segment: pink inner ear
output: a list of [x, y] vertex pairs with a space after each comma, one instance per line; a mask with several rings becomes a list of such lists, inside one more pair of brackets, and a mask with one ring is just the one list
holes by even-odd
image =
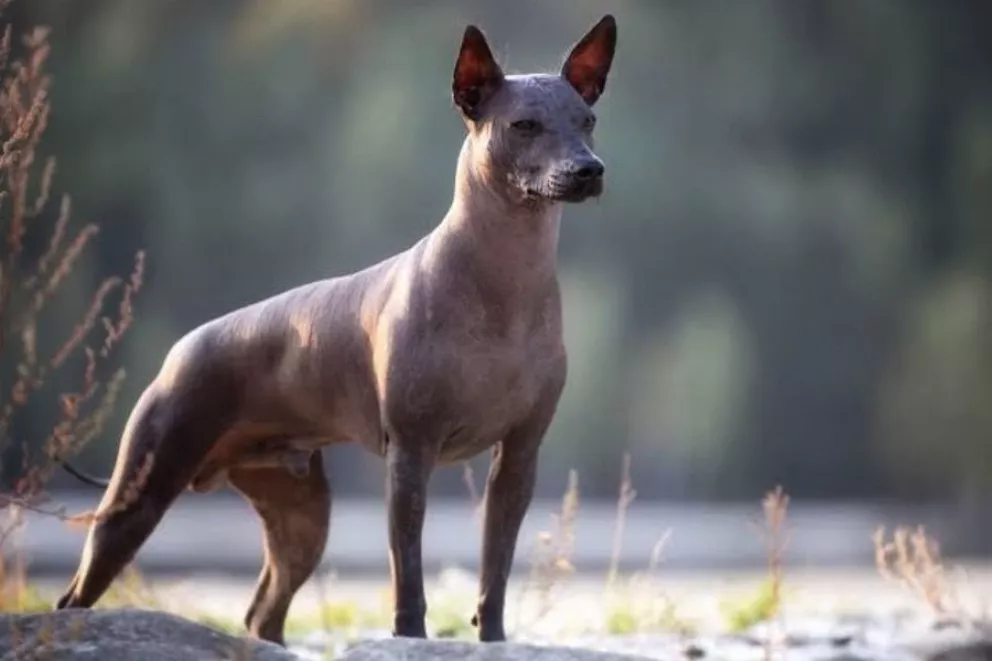
[[604, 76], [608, 64], [609, 56], [601, 40], [593, 40], [569, 59], [569, 78], [588, 79]]
[[572, 63], [569, 72], [569, 80], [577, 89], [583, 97], [598, 95], [601, 91], [602, 70], [600, 68], [583, 63]]
[[572, 50], [563, 69], [563, 74], [569, 82], [587, 101], [592, 102], [602, 93], [613, 56], [616, 40], [615, 23], [609, 15], [596, 25]]
[[480, 59], [477, 54], [472, 52], [466, 54], [460, 59], [456, 77], [456, 86], [462, 89], [476, 87], [481, 87], [494, 78], [494, 70], [491, 64]]
[[455, 89], [482, 88], [498, 81], [502, 76], [501, 69], [493, 57], [483, 35], [475, 28], [469, 27], [466, 31], [456, 65], [454, 80]]
[[583, 50], [573, 62], [573, 66], [581, 70], [581, 75], [586, 76], [592, 76], [601, 75], [602, 71], [605, 67], [605, 62], [607, 58], [605, 50], [596, 43]]
[[502, 72], [485, 43], [473, 42], [469, 41], [463, 46], [456, 64], [453, 83], [453, 94], [455, 102], [468, 116], [473, 117], [479, 107], [494, 91], [502, 77]]

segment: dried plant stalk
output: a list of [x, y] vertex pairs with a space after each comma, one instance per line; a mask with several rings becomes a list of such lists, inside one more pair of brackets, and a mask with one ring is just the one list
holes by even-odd
[[[100, 376], [119, 342], [133, 322], [133, 303], [144, 281], [145, 255], [137, 252], [133, 269], [127, 280], [113, 275], [94, 285], [82, 315], [66, 329], [51, 326], [59, 322], [48, 315], [52, 303], [70, 281], [99, 231], [92, 222], [75, 231], [71, 226], [71, 204], [68, 196], [52, 195], [57, 161], [39, 155], [39, 148], [51, 116], [50, 93], [51, 80], [46, 70], [50, 48], [47, 28], [36, 28], [21, 36], [23, 54], [15, 59], [12, 47], [15, 34], [6, 20], [0, 35], [0, 350], [7, 373], [0, 374], [0, 454], [15, 448], [23, 448], [22, 470], [9, 491], [0, 495], [0, 508], [8, 515], [0, 525], [0, 554], [27, 510], [70, 520], [63, 508], [52, 502], [45, 488], [61, 461], [74, 453], [100, 433], [110, 415], [125, 378], [123, 369], [112, 370], [105, 380]], [[16, 418], [36, 399], [55, 405], [50, 430], [32, 443], [20, 436]], [[4, 19], [9, 0], [0, 0], [0, 18]], [[60, 392], [51, 393], [43, 387], [57, 381]], [[116, 309], [107, 313], [113, 297], [120, 297]], [[133, 487], [140, 490], [142, 475], [140, 470]], [[43, 346], [52, 337], [54, 347]]]

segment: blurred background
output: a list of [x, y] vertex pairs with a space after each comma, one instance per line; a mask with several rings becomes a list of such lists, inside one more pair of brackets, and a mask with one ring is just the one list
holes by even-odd
[[[450, 102], [450, 75], [464, 25], [479, 23], [508, 72], [555, 71], [570, 47], [605, 11], [617, 15], [620, 44], [605, 96], [598, 105], [597, 151], [607, 165], [607, 191], [600, 201], [566, 208], [560, 250], [570, 375], [541, 463], [534, 525], [543, 526], [575, 468], [586, 514], [612, 522], [624, 452], [631, 454], [637, 498], [627, 532], [639, 554], [667, 527], [673, 527], [676, 560], [730, 562], [747, 554], [735, 540], [765, 491], [781, 483], [804, 530], [795, 552], [813, 562], [870, 560], [869, 529], [885, 521], [932, 522], [952, 550], [975, 555], [992, 551], [987, 513], [992, 491], [992, 44], [992, 5], [981, 0], [837, 2], [805, 0], [554, 0], [527, 2], [356, 0], [19, 0], [7, 12], [17, 28], [50, 25], [53, 111], [43, 150], [59, 159], [54, 189], [72, 194], [75, 222], [96, 221], [102, 229], [72, 285], [88, 292], [107, 274], [128, 272], [137, 249], [147, 252], [146, 280], [118, 357], [129, 373], [113, 419], [76, 462], [91, 473], [109, 474], [125, 416], [174, 341], [203, 321], [301, 283], [358, 269], [405, 248], [433, 227], [447, 209], [463, 127]], [[328, 467], [346, 540], [381, 510], [382, 464], [352, 447], [326, 451]], [[431, 490], [438, 508], [470, 506], [461, 469], [438, 471]], [[232, 494], [182, 497], [183, 513], [242, 506]], [[60, 473], [51, 484], [65, 497], [93, 500], [95, 491]], [[55, 310], [53, 327], [75, 323], [79, 308], [70, 299]], [[23, 449], [15, 442], [4, 455], [4, 480], [14, 479]], [[41, 414], [20, 431], [29, 444], [48, 428]], [[588, 549], [608, 544], [608, 529], [589, 524]], [[469, 562], [477, 540], [452, 513]], [[244, 509], [248, 538], [258, 546], [256, 525]], [[489, 457], [472, 462], [480, 486]], [[75, 535], [65, 551], [71, 565], [81, 539]], [[374, 523], [367, 539], [384, 540], [384, 527]], [[442, 535], [432, 549], [458, 547]]]

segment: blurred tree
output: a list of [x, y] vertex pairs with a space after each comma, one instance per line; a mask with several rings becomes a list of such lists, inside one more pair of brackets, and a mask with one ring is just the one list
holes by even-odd
[[[752, 498], [779, 481], [796, 497], [954, 496], [988, 489], [992, 476], [982, 468], [992, 424], [987, 415], [989, 360], [988, 294], [992, 276], [992, 75], [991, 4], [978, 0], [827, 3], [810, 0], [548, 2], [544, 3], [435, 0], [414, 6], [395, 0], [159, 2], [34, 0], [15, 2], [19, 22], [52, 24], [55, 113], [48, 141], [82, 216], [100, 218], [111, 240], [81, 270], [90, 274], [127, 269], [133, 244], [147, 245], [154, 265], [126, 359], [133, 377], [122, 401], [130, 403], [155, 372], [170, 342], [205, 319], [301, 282], [355, 269], [403, 248], [435, 223], [450, 200], [455, 155], [463, 130], [449, 100], [451, 62], [465, 22], [481, 24], [510, 70], [555, 69], [572, 41], [603, 11], [616, 12], [620, 25], [619, 58], [598, 113], [597, 150], [608, 164], [608, 189], [600, 202], [567, 209], [560, 253], [571, 369], [561, 412], [552, 428], [538, 490], [546, 496], [562, 486], [568, 467], [580, 469], [584, 494], [613, 497], [622, 451], [633, 450], [640, 497]], [[381, 490], [377, 465], [359, 453], [336, 452], [331, 467], [342, 493]], [[118, 434], [106, 433], [88, 467], [108, 466]], [[460, 476], [449, 474], [438, 485], [445, 494], [462, 490]], [[955, 450], [941, 454], [952, 428]]]

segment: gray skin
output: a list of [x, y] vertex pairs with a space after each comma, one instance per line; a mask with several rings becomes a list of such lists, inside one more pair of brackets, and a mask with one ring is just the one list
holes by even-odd
[[453, 75], [452, 97], [468, 131], [458, 158], [452, 206], [439, 224], [412, 247], [362, 271], [304, 285], [209, 321], [178, 340], [132, 411], [123, 432], [115, 467], [88, 533], [80, 565], [56, 608], [92, 607], [141, 546], [183, 490], [208, 491], [228, 483], [253, 504], [264, 526], [265, 561], [245, 623], [251, 634], [281, 644], [288, 605], [321, 560], [328, 532], [331, 498], [320, 450], [335, 443], [357, 442], [386, 460], [389, 554], [394, 600], [394, 636], [425, 637], [425, 602], [421, 556], [426, 489], [433, 468], [494, 450], [486, 488], [479, 599], [474, 621], [481, 641], [504, 641], [504, 599], [519, 530], [531, 500], [540, 444], [554, 415], [567, 376], [556, 256], [562, 205], [602, 194], [604, 166], [592, 151], [593, 107], [603, 91], [617, 40], [615, 19], [607, 14], [573, 48], [559, 74], [504, 75], [478, 28], [466, 28]]

